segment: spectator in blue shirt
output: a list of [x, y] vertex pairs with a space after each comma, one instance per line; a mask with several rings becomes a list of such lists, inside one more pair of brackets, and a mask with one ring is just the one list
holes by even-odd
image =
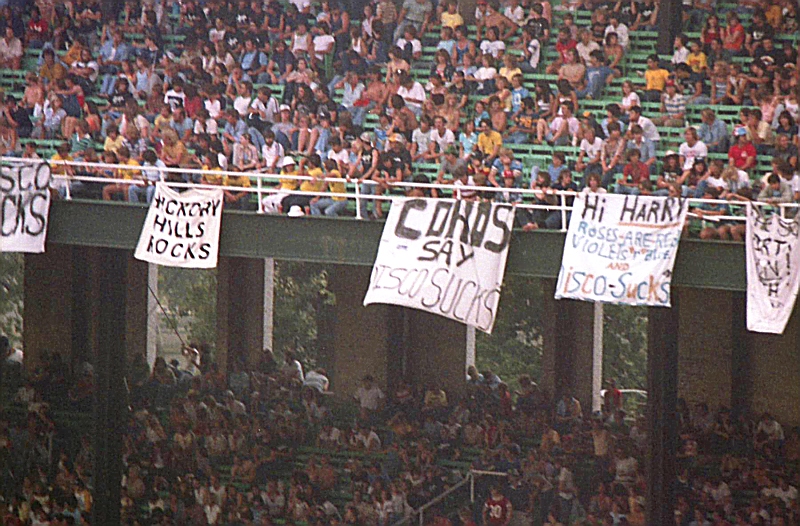
[[707, 145], [709, 153], [727, 153], [729, 149], [730, 143], [727, 126], [722, 120], [716, 118], [715, 112], [711, 108], [706, 108], [701, 113], [701, 119], [702, 123], [698, 130], [699, 139]]
[[262, 84], [270, 83], [270, 77], [267, 71], [267, 67], [269, 63], [267, 55], [258, 49], [256, 43], [256, 39], [250, 38], [245, 41], [245, 50], [241, 58], [240, 65], [243, 71], [251, 78], [255, 78], [257, 83]]
[[131, 49], [123, 40], [123, 34], [119, 31], [113, 31], [111, 39], [106, 40], [99, 52], [98, 62], [100, 67], [99, 72], [104, 75], [101, 87], [101, 93], [109, 95], [113, 92], [114, 84], [117, 74], [121, 69], [122, 63], [130, 58]]
[[189, 141], [193, 132], [194, 124], [193, 120], [187, 116], [183, 107], [177, 107], [173, 112], [170, 127], [175, 130], [181, 140], [185, 142]]
[[602, 51], [596, 50], [590, 53], [590, 64], [586, 71], [586, 88], [575, 91], [579, 99], [589, 98], [592, 99], [601, 99], [603, 88], [610, 83], [614, 76], [614, 70], [606, 65]]
[[640, 153], [640, 161], [649, 166], [648, 167], [652, 175], [655, 168], [656, 154], [656, 149], [654, 144], [644, 136], [643, 130], [638, 124], [634, 124], [630, 130], [632, 138], [626, 143], [626, 150], [637, 149]]
[[248, 131], [248, 126], [238, 113], [238, 112], [232, 109], [225, 113], [225, 124], [223, 128], [222, 135], [225, 139], [232, 143], [237, 143], [243, 134]]

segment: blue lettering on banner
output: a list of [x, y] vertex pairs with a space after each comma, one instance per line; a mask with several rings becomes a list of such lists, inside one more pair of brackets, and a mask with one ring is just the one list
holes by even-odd
[[682, 226], [688, 203], [686, 199], [612, 195], [604, 194], [587, 194], [576, 199], [576, 210], [570, 221], [562, 264], [556, 288], [556, 298], [560, 297], [628, 304], [669, 305], [673, 263], [679, 245]]

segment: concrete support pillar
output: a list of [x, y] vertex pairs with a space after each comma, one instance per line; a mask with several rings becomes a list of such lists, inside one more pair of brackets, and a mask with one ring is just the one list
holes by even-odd
[[332, 387], [338, 396], [350, 397], [357, 388], [362, 377], [371, 374], [381, 388], [390, 391], [394, 389], [401, 378], [417, 386], [440, 385], [452, 399], [459, 399], [465, 387], [467, 327], [463, 324], [422, 311], [389, 305], [372, 305], [365, 307], [361, 304], [368, 288], [371, 268], [340, 265], [328, 266], [329, 289], [335, 294], [336, 302], [333, 311], [333, 370]]
[[580, 401], [585, 413], [592, 409], [592, 395], [594, 308], [593, 303], [571, 300], [554, 300], [555, 280], [548, 279], [543, 282], [543, 303], [542, 314], [544, 347], [542, 359], [542, 377], [539, 385], [554, 399], [565, 393], [569, 393]]
[[407, 378], [416, 385], [426, 386], [438, 386], [445, 390], [450, 398], [459, 399], [466, 387], [465, 379], [466, 365], [466, 326], [455, 321], [422, 311], [411, 309], [403, 309], [410, 330], [407, 335], [408, 371]]
[[60, 352], [68, 359], [71, 353], [73, 313], [72, 305], [73, 269], [72, 260], [73, 246], [52, 244], [47, 246], [47, 252], [39, 254], [26, 254], [24, 258], [24, 312], [23, 337], [26, 367], [31, 370], [39, 364], [44, 353]]
[[734, 293], [726, 291], [685, 288], [677, 288], [671, 296], [680, 296], [681, 308], [679, 314], [679, 353], [678, 366], [679, 376], [678, 393], [690, 406], [703, 401], [713, 410], [722, 406], [731, 408], [732, 376], [732, 353], [734, 341], [733, 323], [729, 322], [734, 305]]
[[126, 305], [127, 313], [125, 322], [127, 358], [130, 362], [135, 354], [143, 354], [151, 366], [155, 360], [156, 354], [158, 321], [157, 314], [157, 306], [154, 296], [148, 289], [149, 286], [157, 295], [157, 266], [136, 259], [130, 254], [128, 262]]
[[675, 458], [677, 439], [677, 413], [678, 373], [679, 295], [673, 290], [671, 308], [649, 307], [648, 338], [648, 362], [647, 366], [648, 386], [648, 407], [649, 439], [647, 461], [647, 493], [646, 504], [647, 524], [656, 525], [674, 524], [675, 491], [674, 484], [676, 479]]
[[[66, 363], [76, 365], [82, 362], [93, 362], [94, 356], [91, 344], [94, 340], [97, 327], [93, 322], [105, 305], [98, 304], [100, 291], [99, 274], [103, 269], [98, 250], [85, 247], [49, 244], [45, 253], [25, 255], [24, 289], [25, 297], [23, 335], [26, 356], [25, 367], [36, 367], [45, 351], [63, 354]], [[148, 321], [154, 310], [154, 301], [146, 286], [157, 278], [155, 267], [136, 260], [129, 254], [125, 280], [122, 284], [125, 288], [125, 335], [128, 353], [146, 353], [154, 357], [156, 342], [155, 336], [156, 324]]]
[[731, 315], [732, 335], [731, 370], [731, 407], [740, 407], [749, 408], [753, 393], [753, 381], [751, 369], [749, 348], [752, 348], [752, 334], [746, 329], [746, 292], [733, 292], [732, 297], [732, 311]]
[[122, 470], [122, 432], [125, 428], [126, 416], [126, 393], [124, 381], [126, 374], [126, 356], [130, 350], [126, 342], [127, 296], [127, 279], [132, 276], [131, 270], [130, 253], [124, 250], [91, 248], [92, 258], [96, 263], [93, 272], [96, 283], [95, 315], [90, 319], [94, 336], [91, 342], [94, 358], [95, 384], [94, 411], [94, 464], [93, 475], [94, 487], [92, 517], [92, 524], [120, 524], [120, 501]]
[[339, 265], [328, 266], [328, 288], [335, 294], [336, 302], [332, 310], [333, 338], [332, 376], [331, 381], [333, 390], [342, 400], [351, 398], [365, 374], [373, 375], [378, 386], [385, 391], [393, 386], [394, 382], [402, 377], [405, 352], [397, 342], [402, 342], [403, 327], [402, 308], [385, 305], [372, 305], [364, 307], [362, 303], [370, 280], [371, 269], [367, 267]]
[[682, 0], [661, 0], [657, 21], [659, 28], [659, 32], [657, 42], [657, 50], [659, 54], [671, 54], [673, 51], [673, 43], [676, 36], [681, 32], [682, 24]]
[[800, 325], [800, 318], [796, 307], [782, 335], [751, 333], [751, 343], [747, 357], [750, 366], [749, 375], [752, 379], [750, 410], [757, 415], [765, 411], [769, 411], [786, 428], [800, 424], [800, 369], [800, 350], [798, 350]]
[[235, 360], [242, 359], [251, 366], [256, 365], [261, 359], [265, 348], [271, 347], [272, 303], [272, 281], [267, 285], [266, 277], [268, 266], [271, 270], [273, 263], [260, 259], [220, 257], [217, 272], [217, 325], [216, 362], [222, 372], [226, 372]]

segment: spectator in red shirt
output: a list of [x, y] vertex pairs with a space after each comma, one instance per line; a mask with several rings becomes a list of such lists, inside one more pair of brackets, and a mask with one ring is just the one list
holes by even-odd
[[559, 56], [545, 69], [548, 74], [557, 74], [560, 68], [567, 60], [567, 55], [568, 51], [577, 47], [577, 41], [572, 38], [570, 30], [563, 26], [558, 33], [558, 38], [555, 46]]
[[501, 492], [498, 486], [493, 486], [490, 491], [490, 495], [484, 504], [483, 513], [483, 524], [489, 526], [508, 526], [513, 512], [511, 503]]
[[728, 156], [730, 162], [737, 168], [741, 170], [750, 170], [755, 166], [757, 158], [757, 152], [755, 147], [752, 142], [747, 137], [747, 130], [743, 127], [736, 129], [735, 134], [737, 139], [733, 146], [729, 149]]
[[617, 181], [615, 192], [621, 194], [639, 195], [641, 184], [649, 179], [649, 168], [645, 163], [641, 162], [641, 152], [637, 149], [630, 149], [625, 156], [628, 162], [623, 169], [623, 176]]
[[740, 54], [744, 48], [746, 36], [746, 32], [739, 19], [738, 15], [734, 12], [729, 12], [727, 16], [727, 25], [722, 28], [722, 34], [723, 48], [733, 54]]
[[49, 26], [46, 20], [42, 19], [39, 7], [34, 7], [31, 11], [31, 17], [28, 23], [25, 38], [29, 47], [37, 49], [40, 49], [49, 38]]

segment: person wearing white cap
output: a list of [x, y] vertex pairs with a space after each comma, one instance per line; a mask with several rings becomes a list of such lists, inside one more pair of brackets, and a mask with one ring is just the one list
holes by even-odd
[[[289, 192], [297, 189], [299, 185], [299, 180], [291, 178], [281, 178], [278, 185], [278, 190], [263, 198], [261, 202], [262, 211], [266, 213], [281, 213], [281, 203], [285, 197], [289, 195]], [[281, 162], [281, 170], [283, 175], [298, 175], [295, 160], [290, 156], [285, 156]]]

